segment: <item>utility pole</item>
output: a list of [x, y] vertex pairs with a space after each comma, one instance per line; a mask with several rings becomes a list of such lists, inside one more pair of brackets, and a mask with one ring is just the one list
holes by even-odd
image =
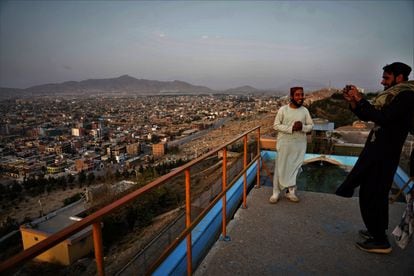
[[40, 217], [42, 217], [44, 215], [42, 203], [40, 199], [39, 198], [38, 202], [40, 206], [40, 210], [41, 208], [40, 213]]

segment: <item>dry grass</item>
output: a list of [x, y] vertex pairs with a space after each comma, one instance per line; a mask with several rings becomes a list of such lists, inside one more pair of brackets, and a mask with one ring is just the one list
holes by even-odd
[[[35, 197], [27, 197], [23, 200], [18, 203], [7, 208], [0, 213], [0, 221], [3, 221], [8, 216], [13, 218], [20, 222], [22, 222], [25, 218], [29, 218], [34, 219], [39, 217], [43, 207], [43, 214], [47, 214], [56, 210], [64, 206], [63, 201], [68, 198], [78, 193], [82, 193], [84, 188], [74, 188], [72, 189], [67, 189], [64, 191], [60, 190], [52, 192], [48, 194], [45, 193], [39, 196]], [[41, 203], [40, 206], [39, 199]]]

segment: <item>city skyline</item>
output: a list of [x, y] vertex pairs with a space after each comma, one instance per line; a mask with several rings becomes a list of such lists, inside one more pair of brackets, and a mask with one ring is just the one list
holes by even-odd
[[0, 5], [0, 87], [27, 88], [36, 85], [93, 79], [111, 78], [127, 74], [135, 78], [168, 81], [178, 80], [219, 90], [249, 85], [259, 89], [276, 89], [297, 79], [339, 87], [352, 82], [362, 88], [379, 90], [383, 65], [399, 60], [413, 66], [414, 54], [414, 1], [337, 1], [123, 1], [56, 1], [3, 1]]

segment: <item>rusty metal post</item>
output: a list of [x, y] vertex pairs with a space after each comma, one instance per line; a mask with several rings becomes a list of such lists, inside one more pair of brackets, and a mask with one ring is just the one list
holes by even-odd
[[[246, 204], [247, 198], [247, 173], [248, 172], [244, 171], [243, 178], [243, 208], [247, 208], [247, 202]], [[247, 166], [247, 133], [244, 137], [244, 148], [243, 169], [246, 170]]]
[[[257, 167], [256, 184], [256, 188], [260, 188], [260, 168], [261, 158], [258, 158], [257, 161]], [[259, 157], [261, 153], [260, 150], [260, 126], [257, 130], [257, 154]]]
[[101, 226], [100, 222], [97, 222], [93, 224], [93, 235], [94, 245], [95, 257], [97, 268], [97, 274], [101, 276], [104, 276], [105, 274], [103, 256], [103, 250], [102, 235]]
[[[190, 170], [189, 168], [185, 170], [185, 184], [186, 192], [185, 190], [186, 200], [186, 228], [190, 227], [191, 223], [191, 191], [190, 189], [191, 185], [190, 174]], [[191, 232], [189, 232], [186, 238], [187, 244], [187, 275], [190, 276], [192, 275], [192, 237]]]
[[[222, 198], [222, 235], [221, 239], [228, 242], [229, 238], [226, 232], [226, 220], [227, 222], [226, 213], [227, 208], [226, 204], [227, 198], [226, 193], [225, 193]], [[223, 192], [226, 188], [227, 184], [227, 149], [225, 146], [223, 149], [222, 172], [222, 190]]]

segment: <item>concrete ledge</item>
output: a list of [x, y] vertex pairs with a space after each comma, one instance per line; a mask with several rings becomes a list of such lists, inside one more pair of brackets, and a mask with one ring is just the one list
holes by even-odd
[[276, 138], [274, 137], [261, 137], [260, 140], [260, 145], [261, 149], [270, 150], [275, 151], [276, 149]]

